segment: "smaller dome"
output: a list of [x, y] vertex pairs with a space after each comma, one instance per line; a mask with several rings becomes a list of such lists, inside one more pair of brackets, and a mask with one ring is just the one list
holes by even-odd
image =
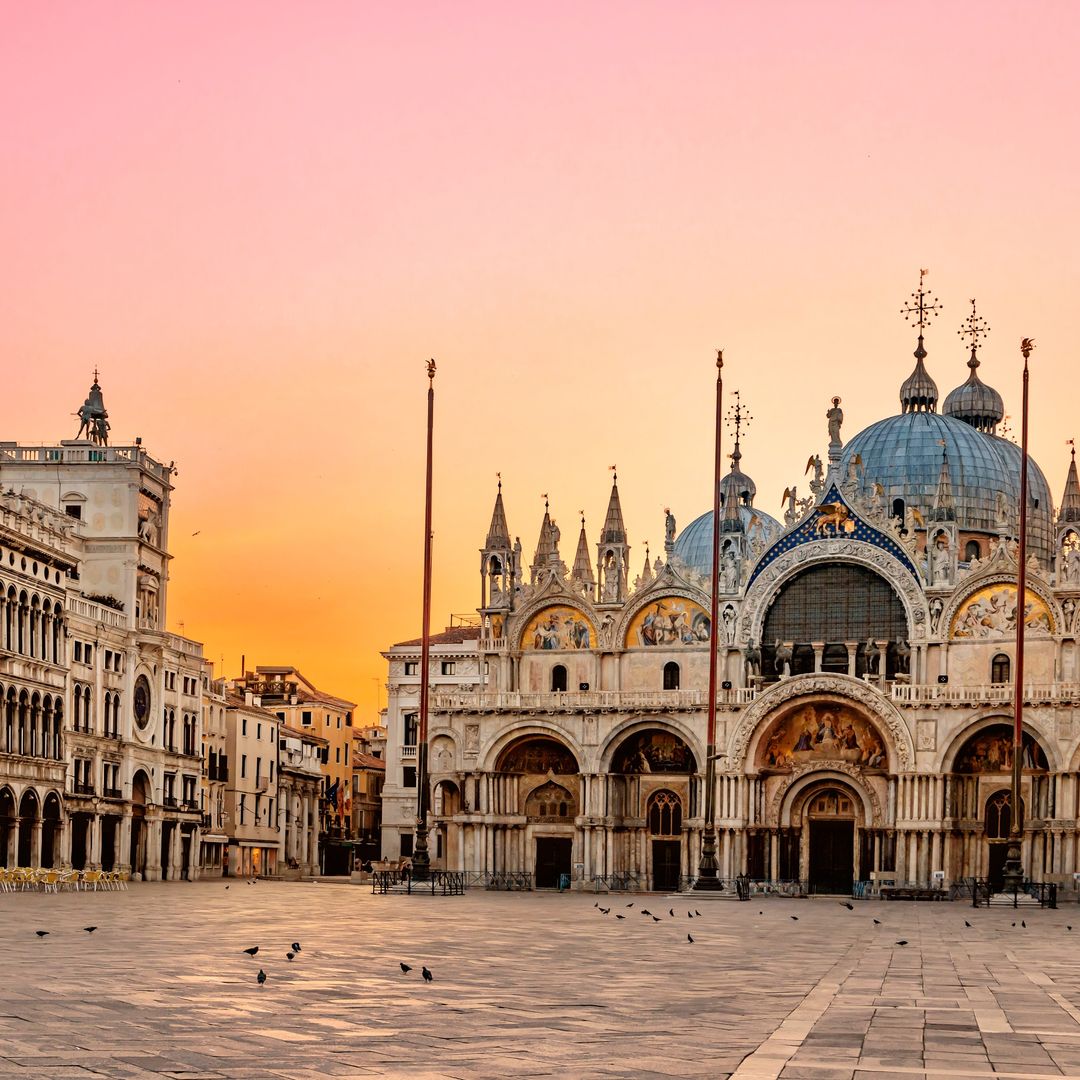
[[[693, 521], [683, 529], [675, 542], [674, 554], [693, 570], [707, 577], [711, 574], [712, 554], [713, 521], [711, 509]], [[784, 533], [784, 525], [762, 510], [739, 504], [738, 513], [744, 534], [751, 540], [762, 539], [767, 547]]]
[[741, 452], [739, 443], [737, 438], [731, 458], [732, 463], [730, 471], [720, 480], [720, 490], [722, 505], [726, 506], [732, 498], [739, 506], [751, 506], [756, 495], [756, 485], [752, 478], [741, 470]]
[[980, 363], [974, 348], [968, 363], [970, 374], [965, 383], [951, 391], [945, 400], [942, 411], [946, 415], [954, 417], [986, 433], [994, 433], [997, 425], [1004, 417], [1004, 405], [1000, 394], [993, 388], [982, 382], [977, 373]]
[[926, 370], [923, 363], [927, 354], [923, 346], [923, 337], [920, 333], [917, 348], [914, 354], [917, 362], [914, 370], [901, 386], [900, 397], [903, 413], [916, 412], [936, 412], [938, 392], [936, 384]]

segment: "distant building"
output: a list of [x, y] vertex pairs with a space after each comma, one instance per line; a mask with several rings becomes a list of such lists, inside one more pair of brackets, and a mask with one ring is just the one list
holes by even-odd
[[354, 866], [380, 858], [381, 845], [382, 793], [386, 774], [385, 751], [386, 742], [385, 729], [376, 726], [355, 730], [353, 736], [351, 815]]
[[200, 805], [202, 816], [201, 849], [200, 864], [202, 877], [221, 877], [227, 868], [226, 851], [229, 840], [226, 815], [229, 774], [229, 729], [225, 680], [213, 681], [207, 676], [204, 681], [203, 702], [203, 763]]
[[263, 707], [272, 711], [291, 728], [316, 734], [328, 742], [323, 751], [323, 794], [320, 816], [320, 869], [325, 874], [347, 874], [351, 867], [351, 766], [350, 761], [355, 703], [326, 693], [317, 688], [293, 666], [259, 666], [237, 681], [237, 689], [257, 695]]
[[282, 721], [279, 734], [279, 787], [278, 832], [279, 840], [278, 875], [282, 877], [300, 877], [319, 873], [319, 812], [323, 781], [323, 762], [329, 741], [312, 730], [302, 730], [291, 727]]
[[[386, 771], [382, 797], [381, 856], [389, 860], [412, 855], [417, 809], [417, 756], [419, 727], [420, 639], [412, 639], [395, 645], [381, 655], [388, 661], [386, 724]], [[486, 661], [481, 660], [479, 649], [481, 631], [478, 626], [452, 626], [431, 637], [430, 680], [432, 693], [478, 694], [486, 684]], [[460, 837], [437, 827], [430, 839], [432, 857], [441, 860], [447, 843], [458, 844]], [[448, 748], [446, 742], [435, 737], [438, 728], [433, 726], [431, 770], [436, 769], [436, 758], [441, 772], [452, 767], [452, 760], [443, 760]], [[466, 869], [475, 866], [475, 855], [463, 856]], [[456, 869], [460, 860], [455, 857], [448, 865]]]

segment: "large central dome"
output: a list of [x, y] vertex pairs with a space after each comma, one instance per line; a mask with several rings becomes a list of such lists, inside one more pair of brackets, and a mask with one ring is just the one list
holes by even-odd
[[[997, 531], [999, 493], [1007, 499], [1010, 534], [1015, 535], [1019, 500], [1021, 456], [1019, 447], [1003, 438], [977, 430], [962, 420], [928, 411], [916, 411], [880, 420], [853, 437], [842, 450], [841, 469], [845, 476], [853, 454], [862, 458], [860, 477], [862, 492], [870, 493], [875, 482], [882, 484], [890, 512], [896, 500], [903, 500], [906, 507], [916, 507], [928, 518], [937, 490], [944, 450], [947, 454], [957, 524], [961, 529], [993, 534]], [[1028, 458], [1029, 527], [1028, 542], [1032, 553], [1049, 566], [1052, 549], [1052, 502], [1047, 482], [1037, 464]]]

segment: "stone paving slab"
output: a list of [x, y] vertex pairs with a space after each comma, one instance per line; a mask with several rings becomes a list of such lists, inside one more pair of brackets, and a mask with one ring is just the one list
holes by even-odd
[[[1080, 1080], [1080, 928], [1077, 911], [1025, 911], [1028, 928], [1016, 928], [1010, 909], [973, 910], [961, 905], [856, 904], [854, 912], [833, 901], [754, 900], [743, 904], [686, 904], [657, 897], [600, 899], [604, 916], [588, 895], [470, 893], [463, 897], [379, 897], [353, 885], [233, 882], [137, 884], [125, 893], [0, 894], [0, 933], [5, 961], [0, 987], [0, 1078], [226, 1080], [333, 1077], [494, 1078], [703, 1078], [745, 1080], [919, 1080], [1056, 1076]], [[284, 955], [295, 939], [304, 947], [292, 963]], [[425, 963], [436, 974], [430, 985], [418, 977]], [[263, 988], [254, 979], [261, 966], [269, 976]], [[254, 960], [241, 950], [259, 944]]]

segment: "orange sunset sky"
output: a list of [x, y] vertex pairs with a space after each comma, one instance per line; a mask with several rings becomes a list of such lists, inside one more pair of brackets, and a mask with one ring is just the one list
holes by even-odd
[[943, 395], [968, 375], [958, 329], [974, 296], [991, 327], [980, 374], [1001, 391], [1018, 430], [1021, 335], [1037, 339], [1032, 362], [1032, 451], [1060, 499], [1076, 414], [1080, 17], [1074, 3], [628, 3], [21, 4], [5, 2], [0, 52], [3, 438], [36, 443], [72, 437], [93, 368], [99, 367], [115, 443], [141, 436], [152, 454], [179, 467], [173, 506], [170, 626], [200, 640], [228, 676], [257, 663], [291, 663], [372, 718], [385, 667], [378, 650], [420, 632], [425, 360], [437, 358], [434, 626], [477, 605], [479, 556], [501, 470], [510, 525], [532, 557], [547, 491], [571, 561], [582, 508], [595, 541], [616, 462], [636, 574], [648, 539], [657, 554], [668, 504], [682, 526], [710, 507], [714, 348], [725, 347], [725, 376], [755, 416], [742, 447], [763, 508], [778, 515], [781, 492], [826, 445], [828, 398], [843, 396], [845, 438], [898, 409], [898, 387], [913, 365], [914, 334], [898, 314], [924, 266], [945, 312], [927, 333], [928, 367]]

